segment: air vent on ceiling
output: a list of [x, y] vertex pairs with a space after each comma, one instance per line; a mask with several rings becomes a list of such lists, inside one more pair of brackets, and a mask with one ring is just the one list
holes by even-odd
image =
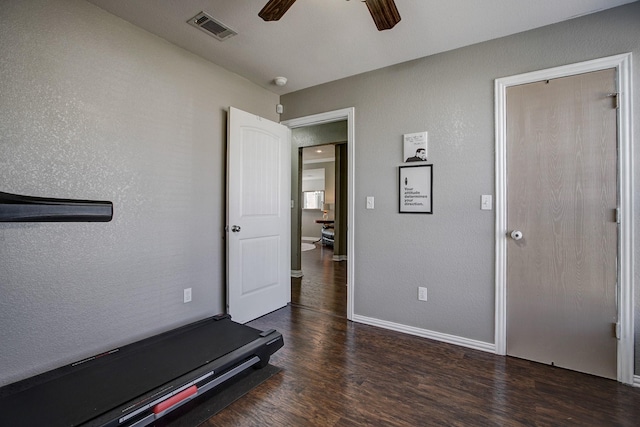
[[204, 12], [200, 12], [188, 21], [189, 24], [200, 29], [210, 35], [221, 41], [223, 41], [237, 34], [237, 33], [225, 25], [216, 20]]

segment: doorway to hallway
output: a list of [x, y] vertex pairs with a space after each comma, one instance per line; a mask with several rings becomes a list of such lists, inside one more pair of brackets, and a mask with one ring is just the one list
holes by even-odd
[[293, 143], [299, 146], [299, 166], [301, 179], [298, 183], [300, 204], [299, 223], [301, 238], [301, 266], [302, 276], [292, 280], [292, 303], [342, 317], [346, 317], [346, 261], [347, 257], [345, 240], [346, 236], [345, 220], [347, 175], [339, 166], [345, 162], [346, 120], [327, 124], [306, 127], [301, 131], [297, 129], [293, 131]]
[[292, 304], [341, 317], [346, 317], [347, 309], [347, 270], [346, 261], [333, 261], [334, 252], [332, 247], [323, 245], [318, 242], [313, 244], [315, 249], [303, 251], [301, 259], [304, 273], [303, 277], [291, 278]]
[[[300, 286], [299, 295], [317, 294], [320, 288], [309, 288], [308, 294], [301, 292], [306, 279], [310, 283], [317, 282], [313, 277], [327, 277], [326, 273], [319, 276], [311, 273], [315, 269], [308, 264], [306, 255], [303, 266], [302, 254], [310, 255], [316, 250], [323, 249], [315, 260], [316, 269], [324, 263], [333, 263], [332, 267], [340, 266], [344, 271], [345, 279], [340, 281], [346, 294], [346, 310], [341, 311], [341, 315], [349, 319], [353, 318], [354, 284], [353, 255], [355, 250], [354, 233], [354, 160], [355, 155], [354, 108], [343, 109], [284, 121], [282, 123], [294, 131], [301, 130], [303, 135], [306, 129], [325, 124], [344, 123], [341, 138], [319, 142], [315, 138], [307, 139], [304, 135], [299, 143], [292, 143], [292, 151], [299, 152], [300, 156], [292, 155], [292, 260], [292, 294], [291, 302], [295, 304], [301, 301], [292, 295], [297, 291], [296, 286]], [[302, 157], [300, 148], [329, 143], [333, 144], [340, 149], [336, 151], [336, 188], [340, 188], [336, 193], [334, 220], [335, 238], [333, 251], [329, 248], [320, 248], [305, 252], [301, 251], [302, 236], [301, 231], [301, 199], [299, 195], [301, 188]], [[314, 307], [322, 306], [323, 302], [319, 300]]]

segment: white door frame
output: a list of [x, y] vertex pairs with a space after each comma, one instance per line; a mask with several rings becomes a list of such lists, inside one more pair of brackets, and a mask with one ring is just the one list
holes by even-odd
[[348, 195], [347, 208], [348, 212], [347, 227], [347, 320], [353, 320], [354, 304], [354, 261], [355, 247], [354, 206], [355, 172], [355, 158], [354, 107], [343, 109], [287, 120], [280, 123], [291, 129], [314, 125], [346, 120], [347, 124], [348, 175], [348, 182], [347, 191]]
[[618, 200], [619, 205], [618, 278], [618, 327], [619, 337], [617, 349], [617, 381], [632, 385], [634, 381], [634, 236], [633, 176], [632, 91], [631, 75], [632, 57], [631, 52], [609, 57], [497, 79], [495, 81], [495, 125], [496, 213], [495, 236], [496, 268], [495, 297], [495, 345], [497, 354], [506, 355], [506, 324], [507, 218], [506, 107], [506, 89], [512, 86], [607, 69], [615, 68], [617, 73], [618, 109], [617, 113], [618, 127]]

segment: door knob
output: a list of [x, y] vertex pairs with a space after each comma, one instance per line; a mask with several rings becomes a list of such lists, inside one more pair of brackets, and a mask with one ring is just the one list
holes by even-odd
[[511, 238], [516, 241], [522, 239], [523, 235], [523, 233], [522, 232], [518, 230], [515, 230], [510, 233]]
[[232, 232], [240, 232], [241, 228], [240, 226], [234, 225], [233, 225], [231, 229]]

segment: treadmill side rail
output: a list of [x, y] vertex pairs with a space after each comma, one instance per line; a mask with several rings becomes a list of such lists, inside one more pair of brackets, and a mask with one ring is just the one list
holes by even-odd
[[260, 368], [267, 365], [271, 356], [284, 345], [282, 335], [276, 331], [261, 331], [232, 321], [227, 315], [202, 320], [83, 360], [0, 388], [0, 426], [24, 427], [44, 425], [49, 427], [66, 426], [99, 427], [143, 427], [250, 368]]
[[[238, 348], [206, 365], [172, 382], [182, 384], [176, 386], [173, 393], [177, 393], [184, 389], [193, 385], [197, 387], [197, 395], [201, 395], [250, 368], [264, 368], [269, 362], [270, 356], [284, 346], [283, 336], [273, 329], [268, 336], [261, 337], [242, 347]], [[140, 407], [133, 406], [130, 401], [81, 426], [84, 427], [143, 427], [182, 405], [182, 403], [163, 412], [159, 415], [154, 414], [153, 408], [170, 397], [171, 394], [166, 394]], [[156, 393], [168, 384], [164, 384], [155, 389], [150, 391], [148, 395]], [[147, 419], [147, 423], [140, 423]]]

